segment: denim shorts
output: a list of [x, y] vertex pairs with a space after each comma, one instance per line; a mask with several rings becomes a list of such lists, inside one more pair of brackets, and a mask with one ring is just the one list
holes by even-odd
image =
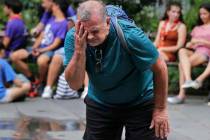
[[11, 89], [9, 88], [10, 89], [6, 89], [5, 94], [5, 95], [1, 100], [0, 98], [0, 103], [8, 103], [10, 100]]
[[[49, 57], [50, 58], [52, 58], [54, 54], [54, 51], [48, 51], [43, 53], [40, 55], [45, 55]], [[32, 47], [29, 47], [25, 49], [28, 51], [31, 55], [33, 48]]]
[[[11, 89], [17, 85], [13, 85], [11, 88], [7, 88], [5, 94], [5, 95], [1, 100], [0, 98], [0, 103], [9, 103], [7, 102], [11, 101], [11, 96], [10, 98], [11, 93]], [[17, 74], [15, 79], [17, 79], [21, 81], [23, 83], [30, 83], [29, 79], [25, 78], [27, 77], [22, 74]], [[19, 99], [18, 97], [17, 100]]]

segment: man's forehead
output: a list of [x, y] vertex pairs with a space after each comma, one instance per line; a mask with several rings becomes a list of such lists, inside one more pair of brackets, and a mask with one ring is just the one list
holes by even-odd
[[99, 30], [101, 26], [100, 27], [101, 24], [96, 25], [98, 24], [84, 24], [84, 29], [87, 30]]
[[103, 23], [102, 20], [92, 19], [94, 20], [92, 20], [81, 22], [84, 26], [85, 29], [91, 30], [95, 30], [100, 28]]

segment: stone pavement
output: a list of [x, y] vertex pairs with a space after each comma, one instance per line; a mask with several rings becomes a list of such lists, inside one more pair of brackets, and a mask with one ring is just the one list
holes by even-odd
[[[82, 140], [82, 136], [85, 128], [85, 106], [83, 100], [79, 99], [67, 100], [46, 100], [39, 98], [32, 99], [28, 99], [24, 102], [19, 103], [3, 104], [0, 105], [0, 140]], [[169, 111], [171, 127], [171, 132], [168, 140], [210, 140], [210, 107], [206, 105], [205, 101], [205, 97], [193, 96], [187, 100], [186, 104], [180, 105], [169, 105]]]

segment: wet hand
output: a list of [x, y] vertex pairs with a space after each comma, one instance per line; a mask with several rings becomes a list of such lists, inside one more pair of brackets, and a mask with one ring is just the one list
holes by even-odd
[[160, 137], [162, 139], [168, 136], [168, 135], [170, 131], [168, 116], [168, 113], [166, 109], [154, 109], [152, 120], [150, 127], [150, 129], [154, 128], [155, 129], [155, 133], [156, 137]]

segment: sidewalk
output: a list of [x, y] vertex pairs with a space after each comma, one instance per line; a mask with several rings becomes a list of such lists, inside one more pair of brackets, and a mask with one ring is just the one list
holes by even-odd
[[[82, 140], [82, 136], [85, 128], [85, 106], [83, 100], [79, 99], [69, 100], [46, 100], [39, 98], [33, 99], [27, 99], [27, 101], [21, 103], [3, 104], [0, 105], [0, 140], [13, 140], [14, 134], [16, 134], [16, 140], [31, 140], [33, 137], [33, 140]], [[210, 107], [206, 105], [205, 101], [205, 97], [193, 96], [195, 97], [190, 97], [184, 105], [169, 105], [169, 109], [171, 128], [171, 132], [168, 140], [210, 140]]]

